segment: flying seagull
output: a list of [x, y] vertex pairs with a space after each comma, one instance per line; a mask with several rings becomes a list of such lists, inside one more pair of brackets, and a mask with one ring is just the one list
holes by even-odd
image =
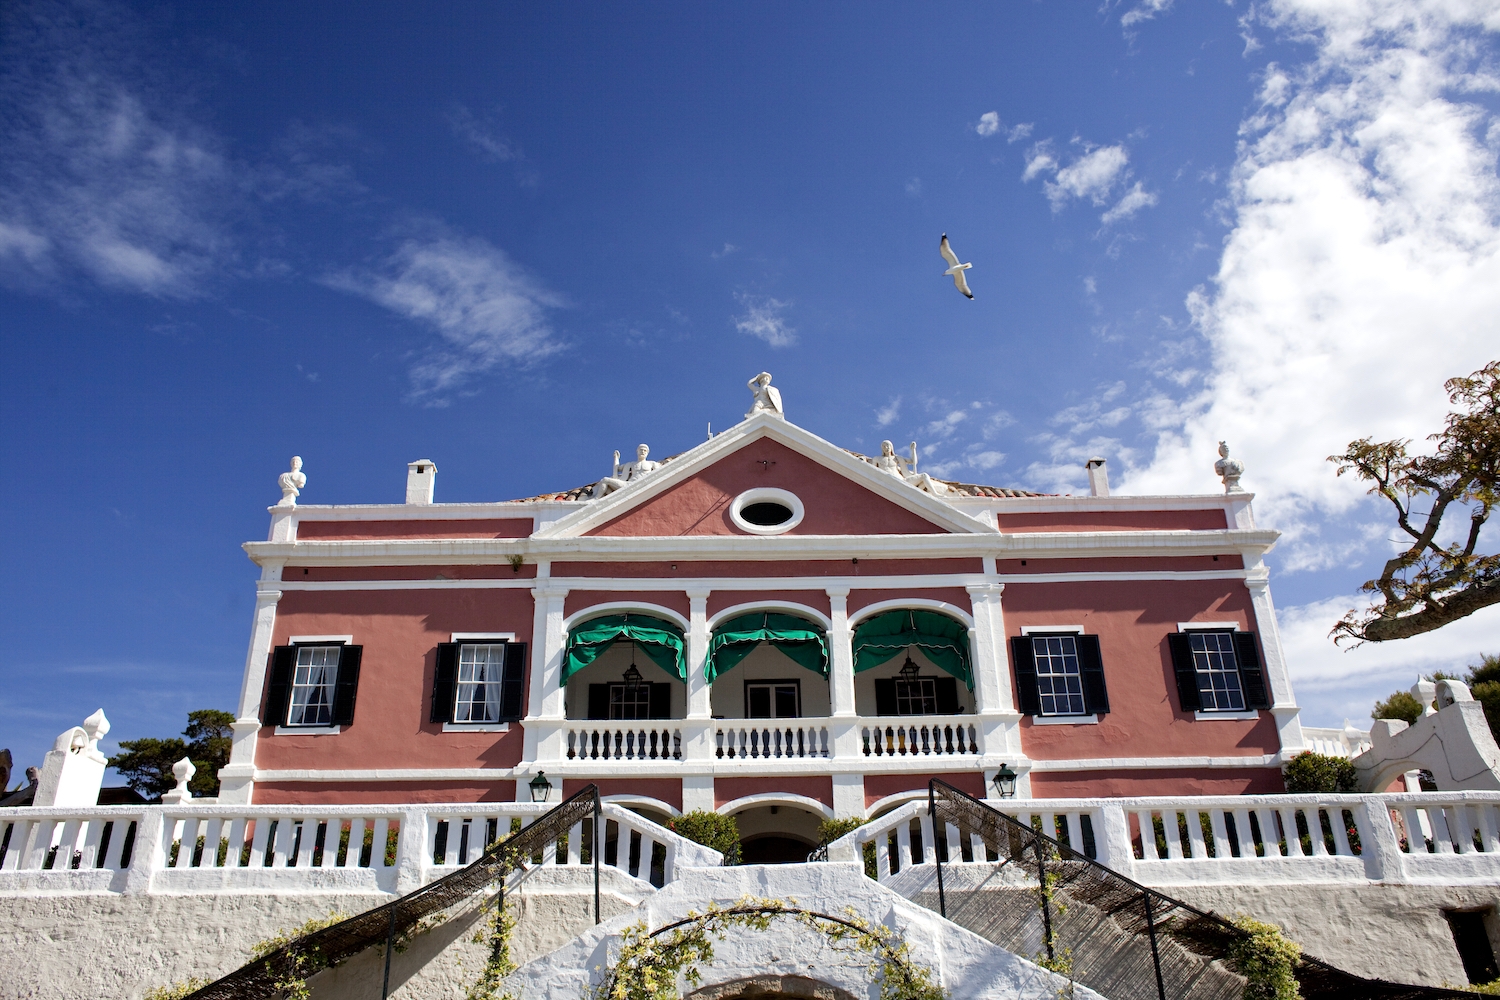
[[972, 263], [960, 263], [956, 255], [952, 250], [946, 234], [943, 234], [940, 243], [940, 252], [945, 261], [950, 265], [944, 274], [951, 275], [958, 290], [971, 300], [975, 297], [968, 287], [964, 271], [972, 267]]

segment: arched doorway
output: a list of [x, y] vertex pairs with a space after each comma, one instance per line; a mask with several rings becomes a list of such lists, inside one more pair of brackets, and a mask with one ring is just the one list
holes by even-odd
[[853, 994], [826, 982], [808, 977], [791, 975], [760, 975], [704, 986], [686, 995], [683, 1000], [783, 1000], [858, 1000]]

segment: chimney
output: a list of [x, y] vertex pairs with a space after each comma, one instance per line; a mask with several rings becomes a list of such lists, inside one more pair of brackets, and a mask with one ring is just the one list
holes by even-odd
[[1099, 496], [1106, 497], [1110, 495], [1108, 476], [1105, 459], [1101, 457], [1095, 457], [1088, 460], [1085, 467], [1087, 471], [1091, 496]]
[[410, 504], [433, 504], [434, 494], [436, 467], [431, 461], [425, 459], [409, 463], [405, 503]]

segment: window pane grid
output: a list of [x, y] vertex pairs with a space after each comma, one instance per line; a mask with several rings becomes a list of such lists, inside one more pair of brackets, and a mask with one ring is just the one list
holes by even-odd
[[1245, 706], [1231, 632], [1193, 632], [1190, 639], [1198, 685], [1201, 711], [1242, 711]]
[[933, 715], [937, 714], [936, 699], [936, 684], [933, 678], [919, 678], [911, 681], [898, 679], [895, 683], [898, 716]]
[[466, 645], [460, 645], [454, 720], [461, 723], [491, 723], [499, 721], [505, 644]]
[[294, 671], [287, 726], [326, 726], [332, 723], [333, 697], [341, 646], [302, 646], [297, 648], [297, 658]]
[[618, 683], [610, 685], [610, 720], [635, 720], [648, 719], [650, 715], [650, 685], [645, 683], [629, 684]]
[[1081, 682], [1081, 673], [1076, 642], [1073, 636], [1037, 636], [1032, 639], [1041, 709], [1044, 716], [1086, 714]]

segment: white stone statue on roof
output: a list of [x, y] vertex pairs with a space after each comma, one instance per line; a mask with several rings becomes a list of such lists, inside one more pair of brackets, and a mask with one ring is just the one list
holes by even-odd
[[748, 418], [762, 412], [767, 412], [780, 417], [785, 418], [780, 391], [771, 385], [772, 376], [767, 372], [761, 372], [747, 383], [754, 396], [752, 406], [745, 416]]
[[636, 481], [661, 468], [661, 463], [648, 460], [649, 447], [643, 443], [637, 447], [637, 458], [635, 462], [620, 464], [620, 451], [615, 451], [612, 474], [601, 479], [592, 489], [592, 499], [599, 499]]
[[300, 489], [306, 486], [307, 478], [302, 471], [302, 460], [299, 455], [291, 458], [290, 471], [281, 474], [278, 478], [278, 484], [283, 494], [282, 499], [276, 506], [288, 507], [296, 505], [296, 499], [300, 493]]
[[1220, 458], [1215, 463], [1214, 468], [1224, 485], [1226, 493], [1245, 492], [1239, 483], [1244, 470], [1244, 464], [1238, 460], [1229, 457], [1229, 447], [1226, 442], [1220, 440], [1218, 448]]
[[911, 458], [908, 460], [897, 454], [891, 441], [887, 440], [881, 442], [881, 455], [873, 459], [869, 459], [877, 468], [914, 487], [930, 493], [935, 496], [945, 496], [949, 491], [946, 484], [924, 473], [917, 472], [917, 451], [915, 442], [911, 442]]

